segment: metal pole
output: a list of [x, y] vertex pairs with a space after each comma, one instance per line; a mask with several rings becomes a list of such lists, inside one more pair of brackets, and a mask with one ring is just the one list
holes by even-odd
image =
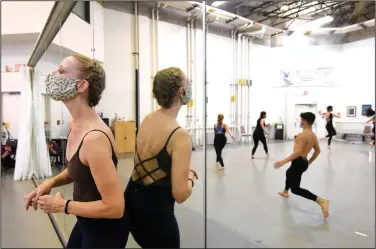
[[[155, 73], [156, 75], [155, 68], [155, 10], [153, 7], [152, 11], [152, 15], [151, 22], [152, 20], [151, 31], [151, 61], [150, 59], [151, 65], [151, 89], [153, 89], [153, 84]], [[156, 109], [156, 100], [155, 102], [153, 91], [151, 91], [152, 104], [151, 102], [152, 111], [155, 111]]]
[[197, 91], [196, 72], [196, 20], [194, 19], [191, 20], [192, 36], [192, 47], [193, 45], [192, 52], [193, 50], [192, 55], [193, 60], [192, 65], [192, 72], [193, 78], [192, 76], [193, 82], [192, 80], [193, 85], [194, 95], [194, 101], [196, 101], [196, 103], [193, 103], [193, 108], [194, 108], [193, 112], [193, 116], [194, 136], [194, 145], [196, 145], [197, 139], [197, 131], [196, 127], [197, 123]]
[[[191, 82], [191, 75], [190, 64], [191, 60], [190, 55], [191, 57], [190, 48], [191, 50], [190, 41], [191, 43], [190, 36], [190, 23], [189, 19], [187, 19], [186, 28], [186, 55], [187, 71], [188, 81]], [[189, 115], [190, 109], [189, 105], [186, 105], [186, 119], [185, 117], [186, 128], [189, 128]]]
[[135, 108], [136, 106], [135, 114], [136, 130], [136, 134], [138, 133], [140, 120], [139, 107], [139, 32], [138, 27], [139, 29], [138, 7], [138, 3], [136, 0], [134, 3], [134, 51], [133, 53], [135, 61]]
[[207, 145], [206, 147], [207, 141], [207, 134], [206, 130], [207, 126], [207, 119], [206, 115], [207, 111], [207, 94], [206, 90], [207, 74], [207, 27], [206, 13], [207, 15], [206, 6], [206, 1], [203, 1], [203, 16], [202, 20], [203, 30], [203, 57], [204, 61], [203, 70], [203, 97], [204, 104], [203, 102], [204, 110], [203, 116], [204, 126], [204, 144], [203, 142], [204, 148], [204, 178], [203, 176], [204, 182], [204, 194], [203, 192], [204, 201], [204, 248], [207, 248], [207, 197], [206, 199], [207, 193]]
[[[155, 36], [154, 34], [155, 40], [155, 50], [154, 48], [155, 54], [155, 72], [158, 72], [159, 70], [159, 34], [159, 12], [160, 4], [158, 3], [155, 15], [156, 18], [155, 23]], [[154, 99], [155, 103], [155, 110], [159, 109], [158, 108], [158, 104], [156, 100], [157, 99]]]

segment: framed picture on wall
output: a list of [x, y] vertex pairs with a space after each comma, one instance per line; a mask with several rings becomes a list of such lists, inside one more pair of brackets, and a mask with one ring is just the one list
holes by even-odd
[[373, 106], [371, 105], [362, 105], [362, 116], [366, 116], [367, 110]]
[[347, 117], [356, 117], [356, 106], [348, 106], [347, 109]]

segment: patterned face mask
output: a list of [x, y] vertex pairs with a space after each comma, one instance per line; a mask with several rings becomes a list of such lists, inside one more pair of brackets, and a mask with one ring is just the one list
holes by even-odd
[[192, 89], [191, 84], [187, 85], [189, 86], [183, 87], [184, 94], [185, 95], [181, 96], [181, 100], [183, 105], [187, 105], [191, 100], [192, 96]]
[[76, 86], [77, 79], [69, 78], [59, 77], [53, 74], [49, 74], [46, 78], [45, 82], [46, 84], [46, 94], [51, 98], [56, 101], [62, 101], [70, 99], [78, 95], [79, 93]]

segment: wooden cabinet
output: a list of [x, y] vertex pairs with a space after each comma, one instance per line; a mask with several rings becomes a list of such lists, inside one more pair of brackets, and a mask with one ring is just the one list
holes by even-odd
[[116, 121], [114, 125], [114, 131], [117, 153], [121, 154], [126, 153], [131, 153], [135, 151], [135, 146], [136, 132], [135, 121]]

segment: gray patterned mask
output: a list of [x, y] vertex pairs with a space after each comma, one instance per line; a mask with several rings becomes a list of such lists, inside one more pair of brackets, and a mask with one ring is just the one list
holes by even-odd
[[187, 105], [191, 100], [192, 96], [192, 89], [191, 85], [186, 86], [188, 87], [183, 87], [184, 93], [184, 94], [185, 95], [181, 96], [181, 100], [183, 105]]
[[77, 79], [69, 78], [59, 77], [53, 74], [49, 74], [46, 78], [45, 82], [46, 84], [46, 94], [51, 98], [56, 101], [62, 101], [70, 99], [78, 95], [79, 93], [76, 86]]

